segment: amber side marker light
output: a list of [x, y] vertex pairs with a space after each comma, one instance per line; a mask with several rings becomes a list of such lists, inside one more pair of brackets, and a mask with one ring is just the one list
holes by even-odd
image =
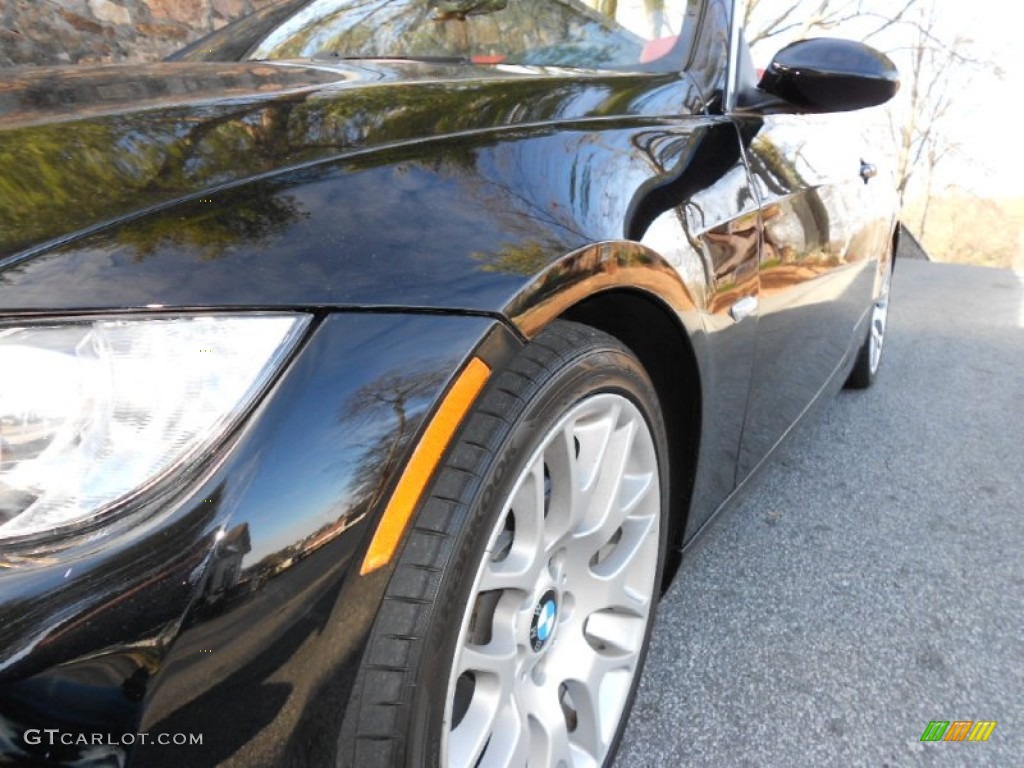
[[425, 488], [457, 428], [476, 399], [490, 375], [491, 370], [480, 358], [473, 358], [459, 375], [439, 406], [405, 468], [383, 514], [360, 569], [360, 575], [366, 575], [386, 565], [393, 556]]

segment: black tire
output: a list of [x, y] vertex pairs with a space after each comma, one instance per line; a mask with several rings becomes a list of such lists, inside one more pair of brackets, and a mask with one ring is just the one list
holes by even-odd
[[[646, 625], [635, 668], [618, 724], [603, 762], [610, 766], [626, 723], [646, 655], [665, 558], [668, 489], [667, 440], [657, 395], [645, 371], [633, 354], [612, 337], [582, 325], [557, 321], [521, 350], [504, 371], [496, 371], [448, 451], [410, 527], [370, 635], [339, 743], [339, 764], [362, 768], [439, 765], [443, 742], [449, 738], [444, 719], [457, 648], [478, 573], [484, 568], [484, 553], [502, 515], [507, 520], [513, 513], [504, 503], [530, 460], [536, 468], [535, 447], [577, 404], [617, 395], [635, 406], [649, 430], [658, 472], [650, 484], [657, 488], [657, 534], [643, 544], [657, 551]], [[560, 607], [549, 623], [568, 640], [571, 610]], [[546, 524], [550, 497], [544, 494], [542, 527]], [[624, 540], [623, 526], [604, 551]], [[552, 656], [561, 636], [551, 639]], [[549, 490], [546, 462], [543, 488]]]
[[860, 390], [869, 388], [874, 382], [877, 376], [881, 361], [888, 321], [888, 315], [893, 267], [894, 262], [890, 261], [885, 279], [879, 296], [873, 303], [872, 312], [865, 338], [858, 352], [853, 366], [844, 386], [849, 389]]

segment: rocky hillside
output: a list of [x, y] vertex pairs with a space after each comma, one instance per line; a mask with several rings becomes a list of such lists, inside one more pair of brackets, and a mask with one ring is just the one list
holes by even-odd
[[120, 61], [150, 61], [157, 60], [248, 12], [271, 4], [274, 0], [0, 0], [0, 66], [44, 64], [101, 63]]

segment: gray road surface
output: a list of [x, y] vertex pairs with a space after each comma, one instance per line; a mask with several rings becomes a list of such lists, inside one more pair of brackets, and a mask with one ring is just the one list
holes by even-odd
[[[679, 577], [661, 605], [646, 672], [616, 766], [1024, 766], [1024, 277], [1011, 272], [903, 261], [895, 274], [890, 328], [883, 368], [873, 390], [842, 394], [795, 434], [743, 504], [722, 518], [683, 563]], [[930, 720], [998, 720], [989, 743], [920, 743], [920, 738]]]

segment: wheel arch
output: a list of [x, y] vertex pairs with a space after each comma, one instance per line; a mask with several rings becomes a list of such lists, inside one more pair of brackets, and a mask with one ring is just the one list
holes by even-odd
[[671, 514], [663, 590], [670, 584], [679, 566], [696, 475], [702, 424], [703, 395], [699, 346], [693, 341], [701, 326], [694, 296], [701, 288], [686, 286], [677, 270], [657, 253], [635, 242], [599, 243], [566, 256], [541, 273], [510, 304], [505, 312], [523, 335], [530, 339], [555, 319], [565, 319], [587, 325], [615, 337], [635, 354], [652, 379], [665, 416], [670, 448]]

